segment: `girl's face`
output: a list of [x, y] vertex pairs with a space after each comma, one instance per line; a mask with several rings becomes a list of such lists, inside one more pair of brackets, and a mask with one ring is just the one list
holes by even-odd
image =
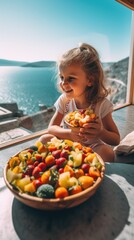
[[76, 101], [78, 100], [79, 102], [85, 100], [85, 94], [87, 86], [91, 86], [92, 84], [90, 80], [87, 77], [85, 72], [80, 65], [71, 65], [63, 68], [59, 68], [59, 75], [61, 80], [60, 85], [60, 86], [65, 94], [66, 94], [67, 98], [72, 99], [73, 97]]

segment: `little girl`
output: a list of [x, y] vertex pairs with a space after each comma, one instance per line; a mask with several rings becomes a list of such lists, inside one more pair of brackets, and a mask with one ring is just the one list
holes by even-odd
[[[80, 47], [72, 49], [65, 53], [61, 58], [58, 64], [60, 81], [59, 85], [63, 93], [62, 94], [55, 103], [56, 111], [49, 124], [48, 129], [48, 134], [44, 135], [40, 137], [39, 141], [45, 143], [55, 136], [62, 139], [68, 139], [80, 142], [89, 146], [102, 157], [104, 161], [110, 162], [114, 161], [114, 153], [110, 145], [118, 145], [120, 140], [120, 136], [117, 127], [112, 118], [113, 105], [107, 98], [108, 92], [104, 85], [104, 74], [98, 54], [96, 50], [91, 46], [87, 44], [82, 44]], [[71, 111], [74, 111], [78, 109], [85, 109], [91, 107], [98, 117], [95, 122], [87, 123], [81, 128], [79, 132], [76, 132], [70, 129], [65, 128], [63, 119], [66, 114]]]

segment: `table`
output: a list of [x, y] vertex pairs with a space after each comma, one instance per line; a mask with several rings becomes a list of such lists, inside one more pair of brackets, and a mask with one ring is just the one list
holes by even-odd
[[31, 208], [19, 202], [6, 187], [2, 177], [0, 179], [0, 240], [33, 240], [37, 239], [46, 240], [75, 240], [73, 239], [82, 240], [111, 240], [115, 239], [122, 240], [134, 240], [134, 165], [130, 164], [116, 163], [106, 163], [106, 170], [104, 180], [94, 195], [84, 203], [74, 208], [58, 211], [50, 212], [52, 211], [43, 211]]

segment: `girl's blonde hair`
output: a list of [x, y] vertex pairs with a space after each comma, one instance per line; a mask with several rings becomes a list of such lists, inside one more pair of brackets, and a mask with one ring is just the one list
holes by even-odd
[[70, 50], [63, 54], [58, 64], [60, 68], [65, 67], [72, 65], [77, 65], [75, 64], [81, 65], [86, 74], [88, 79], [92, 82], [92, 86], [88, 87], [87, 86], [86, 96], [88, 100], [89, 103], [93, 103], [97, 102], [102, 99], [108, 95], [108, 91], [105, 87], [104, 85], [104, 81], [105, 77], [104, 78], [104, 73], [99, 57], [98, 53], [95, 49], [95, 48], [88, 44], [84, 43], [82, 43], [78, 48], [74, 48]]

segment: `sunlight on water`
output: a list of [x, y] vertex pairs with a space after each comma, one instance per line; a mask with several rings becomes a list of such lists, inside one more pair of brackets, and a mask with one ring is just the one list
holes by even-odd
[[39, 111], [39, 104], [43, 104], [49, 107], [52, 106], [60, 94], [57, 90], [56, 85], [56, 72], [55, 68], [43, 68], [11, 67], [0, 67], [0, 101], [1, 103], [8, 102], [17, 102], [19, 109], [23, 110], [25, 114], [31, 114], [36, 112]]

